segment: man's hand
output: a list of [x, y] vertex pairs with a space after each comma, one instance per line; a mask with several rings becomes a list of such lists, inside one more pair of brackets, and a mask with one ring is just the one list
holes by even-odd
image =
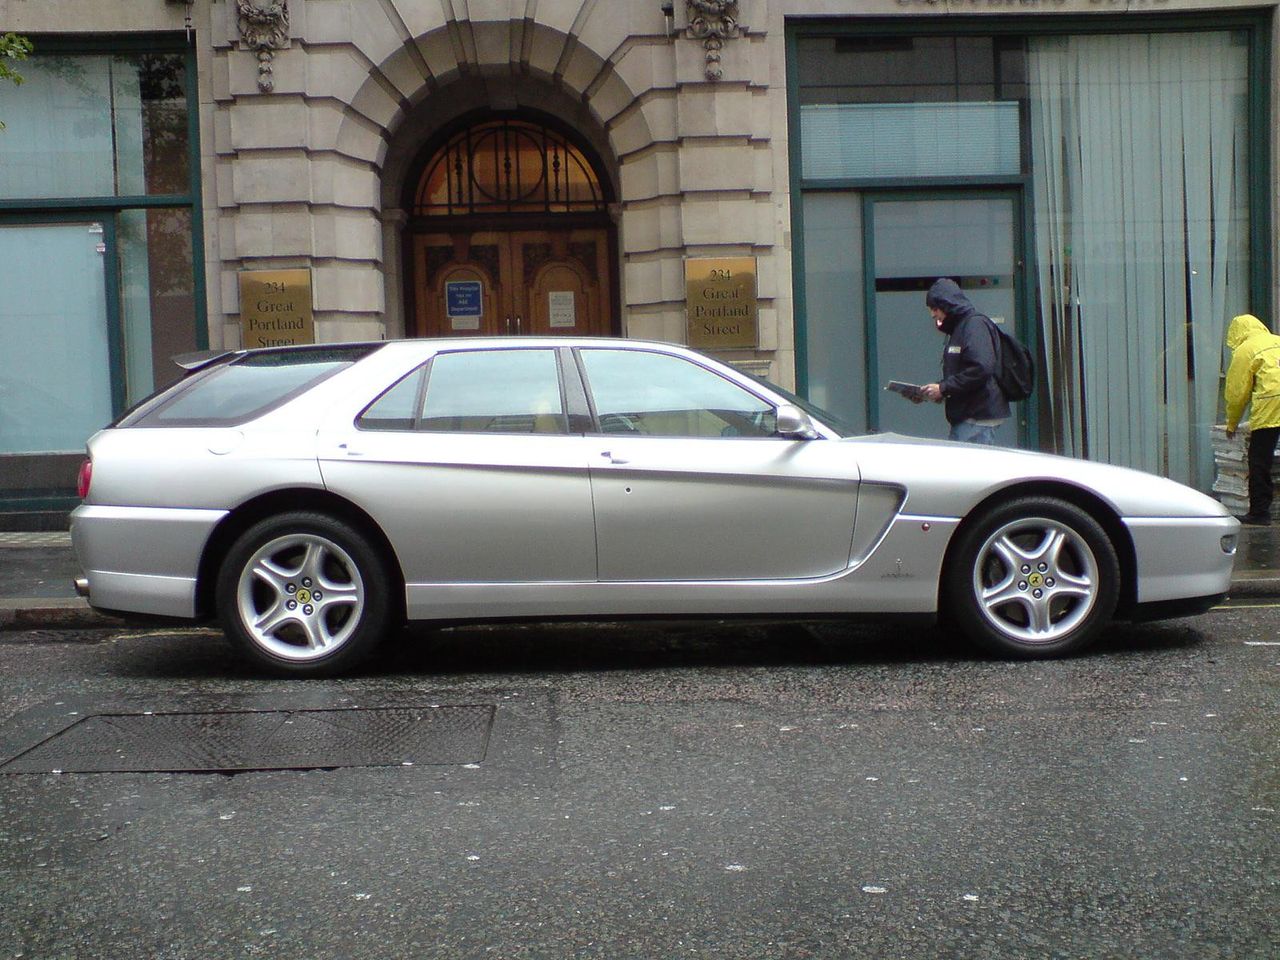
[[939, 383], [930, 383], [921, 387], [921, 398], [937, 403], [942, 402], [943, 398], [941, 388]]
[[1236, 429], [1226, 429], [1226, 438], [1229, 440], [1233, 439], [1236, 433]]

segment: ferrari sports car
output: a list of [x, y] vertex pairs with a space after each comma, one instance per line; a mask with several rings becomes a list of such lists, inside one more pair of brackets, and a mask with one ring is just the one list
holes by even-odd
[[1239, 525], [1215, 500], [1175, 482], [1129, 469], [1032, 452], [880, 435], [854, 436], [834, 417], [782, 389], [679, 345], [631, 340], [526, 338], [416, 340], [226, 351], [177, 358], [187, 374], [90, 439], [71, 534], [84, 575], [76, 585], [93, 607], [110, 612], [220, 621], [227, 635], [256, 663], [278, 673], [315, 676], [350, 669], [403, 620], [448, 622], [653, 616], [940, 617], [998, 656], [1049, 657], [1082, 650], [1110, 620], [1188, 615], [1212, 607], [1228, 590]]

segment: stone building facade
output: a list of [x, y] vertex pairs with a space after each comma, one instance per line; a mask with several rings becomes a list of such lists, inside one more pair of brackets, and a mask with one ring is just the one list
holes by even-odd
[[[895, 296], [916, 297], [918, 276], [875, 260], [897, 235], [908, 253], [932, 232], [919, 216], [1002, 224], [1005, 197], [1012, 212], [1010, 263], [918, 267], [1015, 287], [1008, 321], [1035, 343], [1047, 376], [1008, 441], [1146, 466], [1203, 485], [1206, 367], [1219, 334], [1206, 312], [1246, 305], [1274, 317], [1276, 128], [1270, 118], [1279, 59], [1271, 6], [1186, 0], [0, 0], [0, 26], [36, 40], [32, 64], [38, 81], [66, 85], [66, 72], [33, 64], [39, 57], [133, 56], [141, 78], [143, 113], [157, 43], [185, 65], [189, 186], [103, 189], [104, 200], [39, 185], [7, 184], [0, 172], [0, 239], [55, 213], [64, 222], [105, 217], [107, 257], [125, 228], [111, 225], [136, 207], [156, 219], [157, 206], [190, 226], [190, 329], [174, 340], [195, 349], [242, 345], [240, 281], [246, 270], [309, 269], [315, 337], [320, 342], [447, 333], [427, 303], [438, 293], [430, 277], [452, 258], [459, 264], [487, 263], [519, 304], [522, 289], [535, 289], [538, 262], [563, 262], [596, 315], [585, 332], [687, 342], [686, 262], [703, 258], [753, 258], [757, 280], [755, 344], [713, 351], [828, 405], [863, 429], [910, 429], [881, 407], [875, 385], [908, 359], [883, 353], [894, 338], [936, 362], [937, 339], [923, 323], [905, 333], [886, 331]], [[1156, 440], [1131, 457], [1129, 437], [1115, 438], [1057, 401], [1069, 392], [1107, 391], [1062, 357], [1085, 349], [1069, 330], [1061, 339], [1054, 312], [1080, 298], [1049, 294], [1051, 251], [1062, 245], [1043, 226], [1072, 200], [1037, 193], [1049, 163], [1037, 150], [1036, 132], [1064, 136], [1036, 104], [1068, 102], [1068, 93], [1049, 92], [1054, 63], [1089, 63], [1095, 33], [1169, 36], [1201, 31], [1221, 39], [1228, 58], [1244, 43], [1238, 87], [1223, 88], [1240, 105], [1237, 144], [1247, 143], [1230, 203], [1243, 209], [1230, 276], [1223, 265], [1218, 298], [1185, 308], [1199, 338], [1165, 366], [1200, 366], [1200, 400], [1161, 435], [1188, 432], [1184, 446]], [[934, 121], [893, 104], [967, 104], [966, 130], [997, 138], [1014, 123], [1008, 164], [900, 169], [892, 157], [852, 158], [871, 121], [862, 105], [883, 108], [877, 135], [889, 143], [895, 130], [912, 133], [901, 151], [921, 153]], [[544, 206], [451, 206], [450, 144], [507, 144], [493, 162], [469, 155], [468, 182], [510, 176], [511, 144], [520, 140], [547, 168], [576, 162], [577, 207], [544, 185], [520, 196]], [[8, 444], [0, 437], [0, 497], [18, 510], [65, 503], [72, 452], [37, 439]], [[136, 378], [117, 370], [103, 407], [115, 413], [171, 376], [157, 356], [163, 312], [153, 303], [148, 344], [131, 348], [126, 279], [116, 286], [108, 265], [105, 313], [121, 331], [102, 355], [116, 368], [130, 357], [157, 354], [155, 370]], [[23, 97], [32, 86], [0, 88], [0, 119], [23, 130]], [[505, 327], [488, 332], [527, 332], [519, 305], [506, 308]], [[149, 224], [150, 277], [165, 239], [157, 223]], [[510, 237], [534, 238], [523, 256], [507, 263]], [[156, 165], [160, 140], [145, 140], [138, 161]], [[51, 146], [44, 167], [73, 162]], [[1145, 374], [1135, 365], [1125, 376], [1136, 392]], [[1218, 76], [1180, 80], [1190, 93]], [[1185, 274], [1203, 274], [1189, 253]], [[1151, 64], [1178, 58], [1156, 49]]]

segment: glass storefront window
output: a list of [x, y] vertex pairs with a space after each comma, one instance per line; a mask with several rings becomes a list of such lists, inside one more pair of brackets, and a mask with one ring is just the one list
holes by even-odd
[[124, 336], [126, 403], [131, 404], [179, 378], [182, 371], [170, 361], [173, 356], [198, 349], [193, 281], [191, 212], [184, 208], [156, 209], [123, 211], [119, 216], [118, 232]]
[[22, 64], [23, 86], [5, 97], [4, 118], [7, 130], [0, 138], [0, 199], [47, 199], [187, 193], [190, 188], [185, 62], [181, 53], [105, 55], [34, 55]]
[[[878, 306], [857, 290], [857, 280], [868, 273], [875, 252], [859, 248], [851, 200], [863, 186], [904, 199], [928, 176], [931, 191], [968, 189], [1007, 190], [1018, 206], [1017, 259], [1030, 265], [1027, 296], [1013, 299], [1020, 331], [1037, 331], [1044, 362], [1039, 415], [1040, 439], [1053, 450], [1158, 472], [1207, 490], [1214, 480], [1210, 434], [1218, 413], [1224, 324], [1232, 315], [1249, 310], [1257, 266], [1249, 238], [1256, 209], [1268, 199], [1249, 190], [1259, 131], [1250, 129], [1251, 85], [1266, 82], [1250, 73], [1253, 30], [1173, 29], [1146, 32], [948, 37], [797, 36], [795, 45], [801, 140], [797, 157], [802, 175], [809, 388], [850, 416], [860, 413], [855, 389], [843, 384], [831, 351], [857, 356], [841, 341], [861, 325], [842, 300], [856, 295], [866, 313], [866, 344], [874, 349]], [[978, 152], [959, 130], [981, 131], [984, 151], [1002, 143], [982, 170], [966, 165]], [[953, 128], [930, 145], [919, 134], [942, 122]], [[966, 110], [993, 121], [989, 128], [955, 121]], [[883, 144], [895, 138], [912, 162], [900, 163]], [[930, 269], [946, 276], [962, 267], [950, 263]], [[842, 374], [857, 381], [864, 373], [855, 365]], [[893, 118], [885, 135], [876, 124], [880, 116]], [[975, 244], [992, 236], [975, 227]], [[846, 235], [833, 257], [832, 237]], [[948, 145], [964, 162], [945, 155]]]

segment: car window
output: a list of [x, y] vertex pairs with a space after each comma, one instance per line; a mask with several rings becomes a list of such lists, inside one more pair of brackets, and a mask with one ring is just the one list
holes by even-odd
[[404, 377], [370, 404], [357, 420], [357, 425], [364, 429], [391, 430], [409, 430], [414, 428], [419, 409], [419, 394], [426, 368], [425, 364]]
[[169, 426], [225, 426], [243, 423], [298, 395], [377, 349], [377, 345], [362, 345], [358, 347], [299, 349], [248, 353], [181, 381], [120, 420], [120, 426], [164, 427]]
[[767, 437], [775, 434], [776, 418], [772, 405], [715, 373], [684, 358], [659, 353], [627, 350], [583, 349], [580, 354], [602, 432], [674, 437]]
[[435, 431], [521, 433], [568, 433], [555, 351], [543, 349], [512, 349], [450, 352], [438, 355], [431, 361], [419, 429]]

